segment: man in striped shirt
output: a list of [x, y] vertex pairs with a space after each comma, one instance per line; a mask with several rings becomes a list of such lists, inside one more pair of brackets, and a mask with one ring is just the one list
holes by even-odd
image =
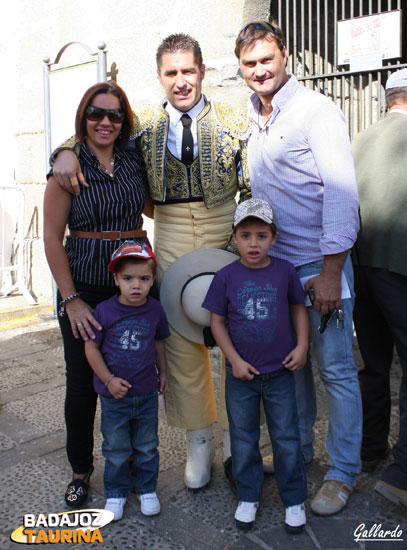
[[[294, 76], [286, 73], [287, 53], [281, 29], [274, 23], [255, 22], [245, 26], [238, 35], [235, 50], [245, 82], [254, 92], [249, 100], [249, 113], [253, 127], [248, 146], [249, 170], [253, 197], [267, 200], [274, 209], [279, 229], [279, 238], [272, 253], [293, 263], [307, 290], [314, 288], [314, 307], [308, 307], [311, 343], [327, 393], [329, 420], [327, 447], [330, 468], [319, 491], [312, 501], [312, 510], [321, 515], [335, 514], [344, 507], [356, 483], [360, 467], [360, 450], [362, 430], [361, 400], [357, 374], [352, 352], [353, 273], [349, 255], [358, 231], [358, 197], [352, 155], [344, 116], [333, 103], [322, 95], [303, 87]], [[310, 463], [313, 457], [313, 427], [316, 416], [316, 399], [311, 366], [310, 360], [306, 367], [296, 374], [297, 405], [299, 414], [302, 449], [305, 462]], [[323, 334], [318, 331], [322, 315], [335, 309], [340, 312], [327, 327]]]

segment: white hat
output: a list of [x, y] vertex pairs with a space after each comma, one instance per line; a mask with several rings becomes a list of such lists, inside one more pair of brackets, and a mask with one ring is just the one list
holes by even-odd
[[407, 68], [406, 68], [395, 71], [388, 78], [386, 82], [386, 90], [394, 88], [407, 87]]
[[235, 227], [239, 224], [245, 219], [249, 217], [253, 217], [258, 219], [268, 224], [275, 223], [275, 218], [273, 210], [269, 203], [261, 199], [252, 198], [245, 201], [239, 204], [235, 210], [233, 226]]
[[160, 288], [160, 300], [169, 322], [176, 331], [186, 338], [199, 344], [214, 345], [210, 340], [211, 334], [209, 329], [210, 323], [210, 312], [201, 307], [214, 275], [218, 270], [238, 259], [236, 255], [221, 249], [209, 249], [193, 250], [180, 257], [167, 269], [162, 280]]

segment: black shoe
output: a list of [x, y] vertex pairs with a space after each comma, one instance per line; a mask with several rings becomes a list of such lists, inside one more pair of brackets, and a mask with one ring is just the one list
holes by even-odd
[[94, 470], [94, 467], [92, 466], [86, 475], [84, 479], [74, 479], [68, 484], [67, 489], [65, 493], [65, 501], [68, 506], [75, 508], [80, 508], [86, 503], [88, 496], [88, 485], [90, 477]]
[[237, 495], [237, 488], [236, 483], [233, 477], [232, 468], [232, 457], [230, 457], [226, 459], [226, 461], [222, 464], [224, 465], [224, 469], [225, 475], [229, 483], [230, 488], [235, 495]]

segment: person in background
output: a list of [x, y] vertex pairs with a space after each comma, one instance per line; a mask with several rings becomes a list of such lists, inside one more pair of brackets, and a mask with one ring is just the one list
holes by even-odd
[[[95, 337], [94, 329], [100, 330], [101, 326], [92, 313], [97, 304], [117, 293], [113, 278], [107, 268], [112, 253], [123, 240], [130, 238], [146, 242], [146, 232], [142, 230], [142, 213], [146, 205], [146, 193], [144, 185], [145, 172], [143, 160], [139, 152], [126, 150], [133, 127], [133, 117], [126, 95], [116, 83], [97, 83], [86, 91], [77, 109], [75, 125], [77, 138], [81, 145], [79, 159], [81, 170], [89, 186], [79, 195], [73, 195], [62, 189], [53, 175], [48, 180], [44, 198], [44, 243], [47, 260], [58, 288], [59, 320], [63, 340], [66, 365], [66, 384], [65, 417], [67, 436], [67, 455], [74, 474], [65, 494], [66, 505], [79, 508], [85, 503], [88, 495], [88, 483], [93, 470], [93, 431], [97, 397], [93, 387], [93, 373], [84, 354], [84, 342]], [[64, 246], [64, 237], [67, 225], [70, 231]]]
[[360, 200], [361, 229], [353, 251], [356, 299], [354, 314], [354, 321], [360, 350], [364, 365], [359, 375], [363, 407], [363, 436], [361, 454], [363, 471], [372, 471], [390, 452], [388, 440], [390, 427], [391, 405], [390, 372], [395, 345], [399, 357], [402, 374], [399, 397], [399, 437], [392, 450], [394, 460], [384, 471], [375, 487], [376, 491], [397, 504], [407, 504], [407, 259], [405, 243], [407, 228], [407, 69], [401, 69], [391, 74], [386, 83], [386, 101], [389, 111], [386, 117], [362, 132], [354, 140], [353, 149]]

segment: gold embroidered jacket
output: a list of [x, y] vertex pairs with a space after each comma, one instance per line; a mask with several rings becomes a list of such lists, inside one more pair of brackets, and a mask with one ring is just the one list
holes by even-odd
[[185, 202], [189, 200], [204, 200], [206, 207], [210, 208], [223, 203], [234, 196], [240, 189], [241, 201], [250, 197], [250, 188], [247, 161], [246, 139], [249, 133], [249, 120], [244, 111], [238, 111], [226, 104], [208, 100], [205, 106], [197, 118], [198, 148], [199, 154], [189, 168], [170, 153], [166, 145], [168, 136], [169, 116], [163, 104], [147, 109], [138, 117], [134, 116], [135, 136], [138, 140], [145, 161], [151, 199], [156, 203], [175, 202]]

